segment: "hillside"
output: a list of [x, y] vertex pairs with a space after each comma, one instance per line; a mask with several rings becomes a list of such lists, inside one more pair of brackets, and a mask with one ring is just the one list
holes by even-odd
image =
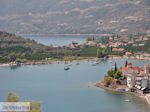
[[150, 32], [150, 0], [0, 0], [0, 30], [9, 32], [13, 33], [24, 34], [54, 34], [77, 33], [83, 33], [81, 34], [90, 33], [99, 33], [118, 32], [139, 33], [143, 33]]
[[21, 59], [34, 60], [45, 60], [47, 58], [58, 58], [62, 56], [64, 52], [69, 52], [68, 50], [66, 51], [65, 49], [61, 48], [58, 49], [51, 46], [47, 46], [40, 44], [39, 44], [33, 40], [25, 39], [19, 36], [17, 36], [14, 34], [7, 33], [5, 32], [0, 32], [0, 63], [13, 61], [17, 59]]

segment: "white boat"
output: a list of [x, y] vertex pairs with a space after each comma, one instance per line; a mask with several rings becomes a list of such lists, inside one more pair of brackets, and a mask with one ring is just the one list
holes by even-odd
[[70, 69], [67, 65], [66, 67], [65, 65], [64, 70], [69, 70]]
[[126, 102], [132, 102], [129, 100], [123, 100]]
[[95, 62], [93, 62], [92, 65], [95, 66], [101, 62], [97, 61]]

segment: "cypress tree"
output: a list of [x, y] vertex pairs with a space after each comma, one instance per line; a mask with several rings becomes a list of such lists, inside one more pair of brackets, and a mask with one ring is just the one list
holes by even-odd
[[117, 66], [115, 61], [115, 73], [117, 70]]
[[128, 63], [126, 59], [125, 67], [127, 67], [127, 63]]

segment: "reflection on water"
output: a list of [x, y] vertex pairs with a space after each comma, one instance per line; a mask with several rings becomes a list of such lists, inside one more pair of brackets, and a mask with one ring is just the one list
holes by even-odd
[[13, 70], [17, 69], [21, 67], [21, 65], [16, 65], [18, 66], [10, 66], [10, 69]]

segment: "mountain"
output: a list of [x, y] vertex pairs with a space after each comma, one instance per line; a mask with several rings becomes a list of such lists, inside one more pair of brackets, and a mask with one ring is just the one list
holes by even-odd
[[150, 33], [150, 0], [0, 0], [0, 31], [6, 31], [11, 33], [26, 34], [72, 34], [103, 33], [107, 33], [111, 32], [112, 33], [125, 32], [134, 34], [135, 33]]

